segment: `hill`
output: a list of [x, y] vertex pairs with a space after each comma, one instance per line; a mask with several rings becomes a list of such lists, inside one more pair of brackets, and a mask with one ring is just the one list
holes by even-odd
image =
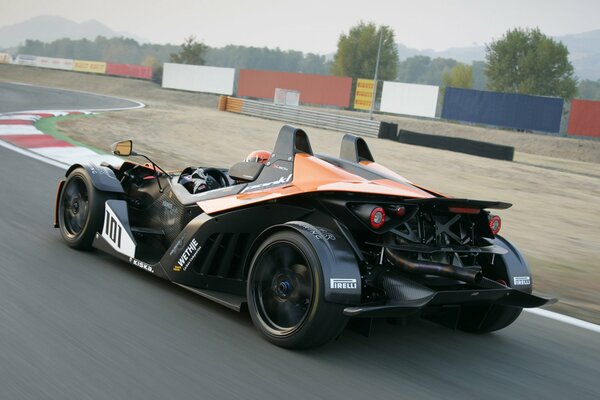
[[12, 25], [0, 27], [0, 49], [12, 48], [24, 43], [28, 39], [49, 42], [62, 38], [79, 39], [88, 39], [92, 40], [99, 36], [103, 36], [108, 38], [123, 36], [133, 38], [139, 41], [145, 41], [130, 34], [114, 31], [103, 24], [95, 20], [91, 20], [80, 23], [74, 22], [63, 17], [47, 15], [43, 15]]

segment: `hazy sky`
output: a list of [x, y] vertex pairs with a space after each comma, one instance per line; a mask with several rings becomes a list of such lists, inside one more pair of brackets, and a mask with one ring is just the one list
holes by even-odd
[[460, 47], [486, 43], [501, 36], [507, 29], [515, 27], [539, 27], [544, 33], [554, 36], [600, 29], [600, 0], [429, 0], [393, 1], [371, 0], [366, 1], [346, 0], [223, 0], [219, 1], [193, 0], [102, 0], [94, 1], [60, 0], [0, 0], [0, 26], [11, 25], [42, 14], [59, 15], [77, 22], [96, 19], [114, 30], [133, 34], [157, 43], [181, 43], [184, 38], [192, 34], [210, 46], [219, 47], [230, 44], [300, 50], [306, 52], [329, 53], [335, 51], [339, 35], [361, 20], [390, 26], [394, 29], [397, 41], [416, 48], [441, 50], [450, 47]]

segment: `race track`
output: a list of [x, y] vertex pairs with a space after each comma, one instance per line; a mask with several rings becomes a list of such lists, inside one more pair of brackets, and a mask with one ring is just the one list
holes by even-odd
[[91, 94], [51, 88], [44, 88], [27, 85], [12, 83], [0, 82], [0, 113], [22, 111], [45, 110], [97, 110], [127, 108], [135, 108], [141, 104], [133, 101], [105, 96]]
[[[411, 321], [407, 327], [379, 322], [371, 339], [347, 331], [327, 347], [304, 352], [284, 351], [259, 338], [247, 314], [233, 312], [98, 252], [84, 253], [66, 247], [51, 224], [56, 184], [65, 171], [0, 147], [0, 281], [0, 399], [172, 399], [187, 398], [210, 399], [473, 399], [600, 399], [600, 334], [527, 313], [512, 326], [493, 335], [477, 336], [451, 331], [423, 321]], [[63, 105], [37, 103], [34, 108], [56, 108]], [[2, 93], [0, 101], [3, 107], [10, 101]]]

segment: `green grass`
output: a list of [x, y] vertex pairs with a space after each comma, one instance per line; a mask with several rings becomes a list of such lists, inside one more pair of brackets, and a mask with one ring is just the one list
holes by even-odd
[[36, 128], [46, 134], [69, 143], [75, 146], [87, 148], [99, 154], [107, 154], [101, 150], [73, 139], [60, 132], [58, 124], [69, 119], [86, 118], [94, 117], [94, 114], [73, 114], [71, 115], [43, 118], [39, 120], [34, 124]]

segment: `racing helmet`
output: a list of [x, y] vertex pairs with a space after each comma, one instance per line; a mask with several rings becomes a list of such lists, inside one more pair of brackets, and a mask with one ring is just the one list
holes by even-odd
[[246, 157], [245, 162], [254, 162], [258, 163], [265, 164], [269, 161], [271, 154], [271, 152], [264, 150], [257, 150], [252, 152]]

